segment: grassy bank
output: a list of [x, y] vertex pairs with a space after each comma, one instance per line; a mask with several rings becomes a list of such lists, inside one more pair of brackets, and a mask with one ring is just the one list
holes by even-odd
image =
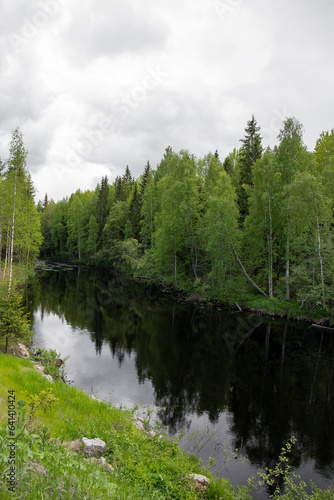
[[[232, 488], [227, 481], [215, 479], [201, 466], [197, 458], [187, 454], [160, 432], [153, 437], [137, 428], [131, 411], [118, 409], [107, 403], [94, 400], [80, 390], [60, 382], [51, 383], [36, 370], [31, 361], [0, 353], [0, 419], [1, 423], [0, 446], [0, 474], [3, 480], [0, 489], [0, 498], [49, 499], [104, 499], [108, 498], [131, 499], [191, 499], [199, 497], [185, 477], [192, 473], [204, 474], [212, 479], [204, 498], [245, 499], [249, 497], [245, 490]], [[98, 463], [92, 464], [80, 454], [72, 452], [61, 446], [60, 442], [80, 439], [84, 436], [88, 438], [101, 438], [107, 445], [108, 451], [105, 456], [108, 463], [112, 465], [114, 472], [107, 471]], [[15, 407], [15, 431], [17, 438], [15, 442], [15, 494], [8, 490], [10, 484], [8, 480], [11, 438], [8, 423], [8, 409], [11, 402]], [[40, 407], [33, 411], [30, 424], [29, 417], [32, 403]], [[51, 396], [57, 399], [47, 403]], [[20, 401], [27, 401], [23, 407]]]
[[[32, 361], [0, 353], [0, 499], [24, 499], [32, 500], [57, 499], [127, 499], [132, 500], [163, 499], [190, 500], [195, 498], [222, 500], [244, 500], [252, 498], [254, 481], [248, 487], [232, 487], [227, 480], [212, 477], [209, 471], [202, 466], [197, 458], [182, 451], [176, 442], [168, 439], [163, 429], [156, 428], [154, 433], [138, 429], [133, 411], [116, 408], [111, 404], [93, 399], [83, 392], [60, 381], [50, 382], [36, 369]], [[273, 493], [276, 485], [285, 486], [284, 494], [278, 488], [272, 498], [329, 500], [334, 498], [334, 489], [323, 491], [313, 486], [311, 495], [306, 493], [306, 485], [293, 478], [287, 459], [287, 446], [275, 469], [259, 476]], [[79, 440], [83, 437], [102, 439], [107, 445], [105, 456], [107, 466], [87, 459], [82, 452], [71, 451], [61, 443]], [[208, 489], [201, 493], [196, 492], [194, 484], [187, 478], [190, 474], [204, 474], [211, 480]], [[58, 367], [52, 362], [48, 368], [51, 372]]]

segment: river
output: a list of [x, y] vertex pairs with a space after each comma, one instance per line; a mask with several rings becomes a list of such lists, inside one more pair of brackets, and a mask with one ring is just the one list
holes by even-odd
[[[28, 291], [28, 299], [33, 316], [34, 346], [54, 349], [66, 358], [66, 373], [74, 385], [118, 406], [140, 405], [139, 412], [160, 419], [172, 435], [184, 434], [179, 444], [188, 451], [199, 455], [206, 464], [211, 456], [216, 461], [210, 471], [236, 484], [245, 484], [248, 478], [275, 464], [282, 447], [292, 435], [298, 438], [289, 461], [294, 470], [307, 483], [312, 479], [320, 488], [327, 488], [334, 479], [334, 338], [332, 332], [290, 322], [270, 320], [241, 313], [203, 307], [197, 303], [180, 303], [156, 288], [110, 271], [60, 264], [52, 264], [31, 281]], [[260, 488], [254, 492], [254, 498], [268, 499], [268, 491]]]

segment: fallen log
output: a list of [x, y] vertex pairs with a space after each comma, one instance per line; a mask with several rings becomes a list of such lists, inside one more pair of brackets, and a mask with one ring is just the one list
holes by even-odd
[[310, 327], [310, 328], [313, 327], [324, 329], [326, 329], [334, 331], [334, 328], [323, 326], [315, 324], [312, 324]]

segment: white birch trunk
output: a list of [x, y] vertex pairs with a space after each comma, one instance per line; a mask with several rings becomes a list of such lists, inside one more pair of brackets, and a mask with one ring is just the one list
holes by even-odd
[[0, 223], [0, 278], [1, 276], [2, 260], [2, 206], [1, 204], [1, 208]]
[[79, 263], [81, 262], [81, 258], [80, 245], [80, 218], [78, 214], [78, 249]]
[[7, 235], [6, 242], [6, 248], [5, 261], [4, 265], [3, 276], [5, 276], [8, 262], [9, 244], [9, 240], [10, 228], [8, 223]]
[[175, 282], [175, 286], [177, 286], [177, 267], [176, 250], [176, 244], [174, 241], [174, 272]]
[[269, 242], [269, 246], [268, 250], [269, 254], [269, 297], [273, 299], [273, 255], [272, 234], [272, 221], [271, 208], [270, 195], [270, 191], [269, 194]]
[[317, 226], [318, 246], [319, 259], [320, 267], [321, 282], [322, 290], [322, 295], [323, 309], [325, 309], [325, 291], [324, 280], [323, 263], [321, 251], [321, 241], [318, 216], [317, 214]]
[[290, 302], [290, 243], [289, 239], [290, 235], [290, 220], [288, 219], [287, 235], [286, 254], [286, 300]]
[[16, 175], [15, 173], [14, 192], [13, 209], [12, 228], [11, 235], [10, 256], [9, 276], [8, 295], [9, 296], [10, 295], [12, 278], [13, 258], [14, 242], [15, 222], [15, 218], [16, 198]]
[[153, 215], [153, 201], [152, 186], [151, 189], [151, 202], [150, 206], [151, 210], [150, 225], [151, 234], [150, 236], [151, 244], [151, 248], [153, 248]]
[[231, 241], [232, 248], [239, 264], [244, 273], [246, 277], [255, 288], [262, 294], [266, 297], [267, 297], [267, 295], [262, 289], [258, 287], [255, 283], [250, 277], [246, 271], [240, 260], [235, 248], [233, 242]]

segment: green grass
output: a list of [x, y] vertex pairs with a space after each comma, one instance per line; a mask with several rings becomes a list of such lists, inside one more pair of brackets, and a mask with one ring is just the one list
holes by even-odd
[[309, 309], [304, 303], [303, 305], [299, 302], [293, 300], [289, 301], [273, 298], [272, 299], [263, 297], [258, 295], [254, 295], [245, 300], [240, 306], [250, 309], [255, 309], [258, 313], [286, 316], [290, 319], [301, 321], [320, 321], [318, 320], [329, 318], [331, 312], [320, 309]]
[[[33, 427], [26, 429], [16, 444], [17, 470], [16, 496], [12, 497], [6, 489], [6, 481], [0, 489], [1, 498], [43, 499], [50, 498], [103, 499], [107, 498], [160, 499], [191, 499], [199, 497], [183, 479], [192, 472], [211, 476], [200, 464], [197, 458], [187, 454], [181, 450], [176, 442], [172, 442], [163, 434], [152, 437], [136, 428], [133, 422], [133, 416], [130, 410], [120, 410], [105, 402], [100, 403], [79, 390], [60, 382], [51, 383], [38, 372], [29, 361], [0, 353], [0, 420], [2, 424], [0, 436], [0, 474], [2, 478], [8, 469], [6, 445], [8, 438], [6, 427], [8, 415], [8, 390], [15, 391], [15, 404], [18, 409], [18, 400], [31, 401], [26, 393], [37, 396], [51, 387], [53, 396], [59, 400], [46, 411], [37, 410], [33, 423]], [[108, 451], [105, 459], [117, 469], [117, 475], [103, 470], [99, 464], [88, 464], [80, 455], [66, 451], [59, 442], [79, 439], [84, 436], [90, 438], [98, 437], [107, 443]], [[220, 499], [249, 498], [248, 493], [241, 489], [238, 492], [225, 481], [211, 478], [211, 485], [204, 498]], [[31, 465], [32, 461], [42, 465], [48, 472], [45, 476], [35, 471]], [[50, 431], [51, 441], [44, 438]]]

